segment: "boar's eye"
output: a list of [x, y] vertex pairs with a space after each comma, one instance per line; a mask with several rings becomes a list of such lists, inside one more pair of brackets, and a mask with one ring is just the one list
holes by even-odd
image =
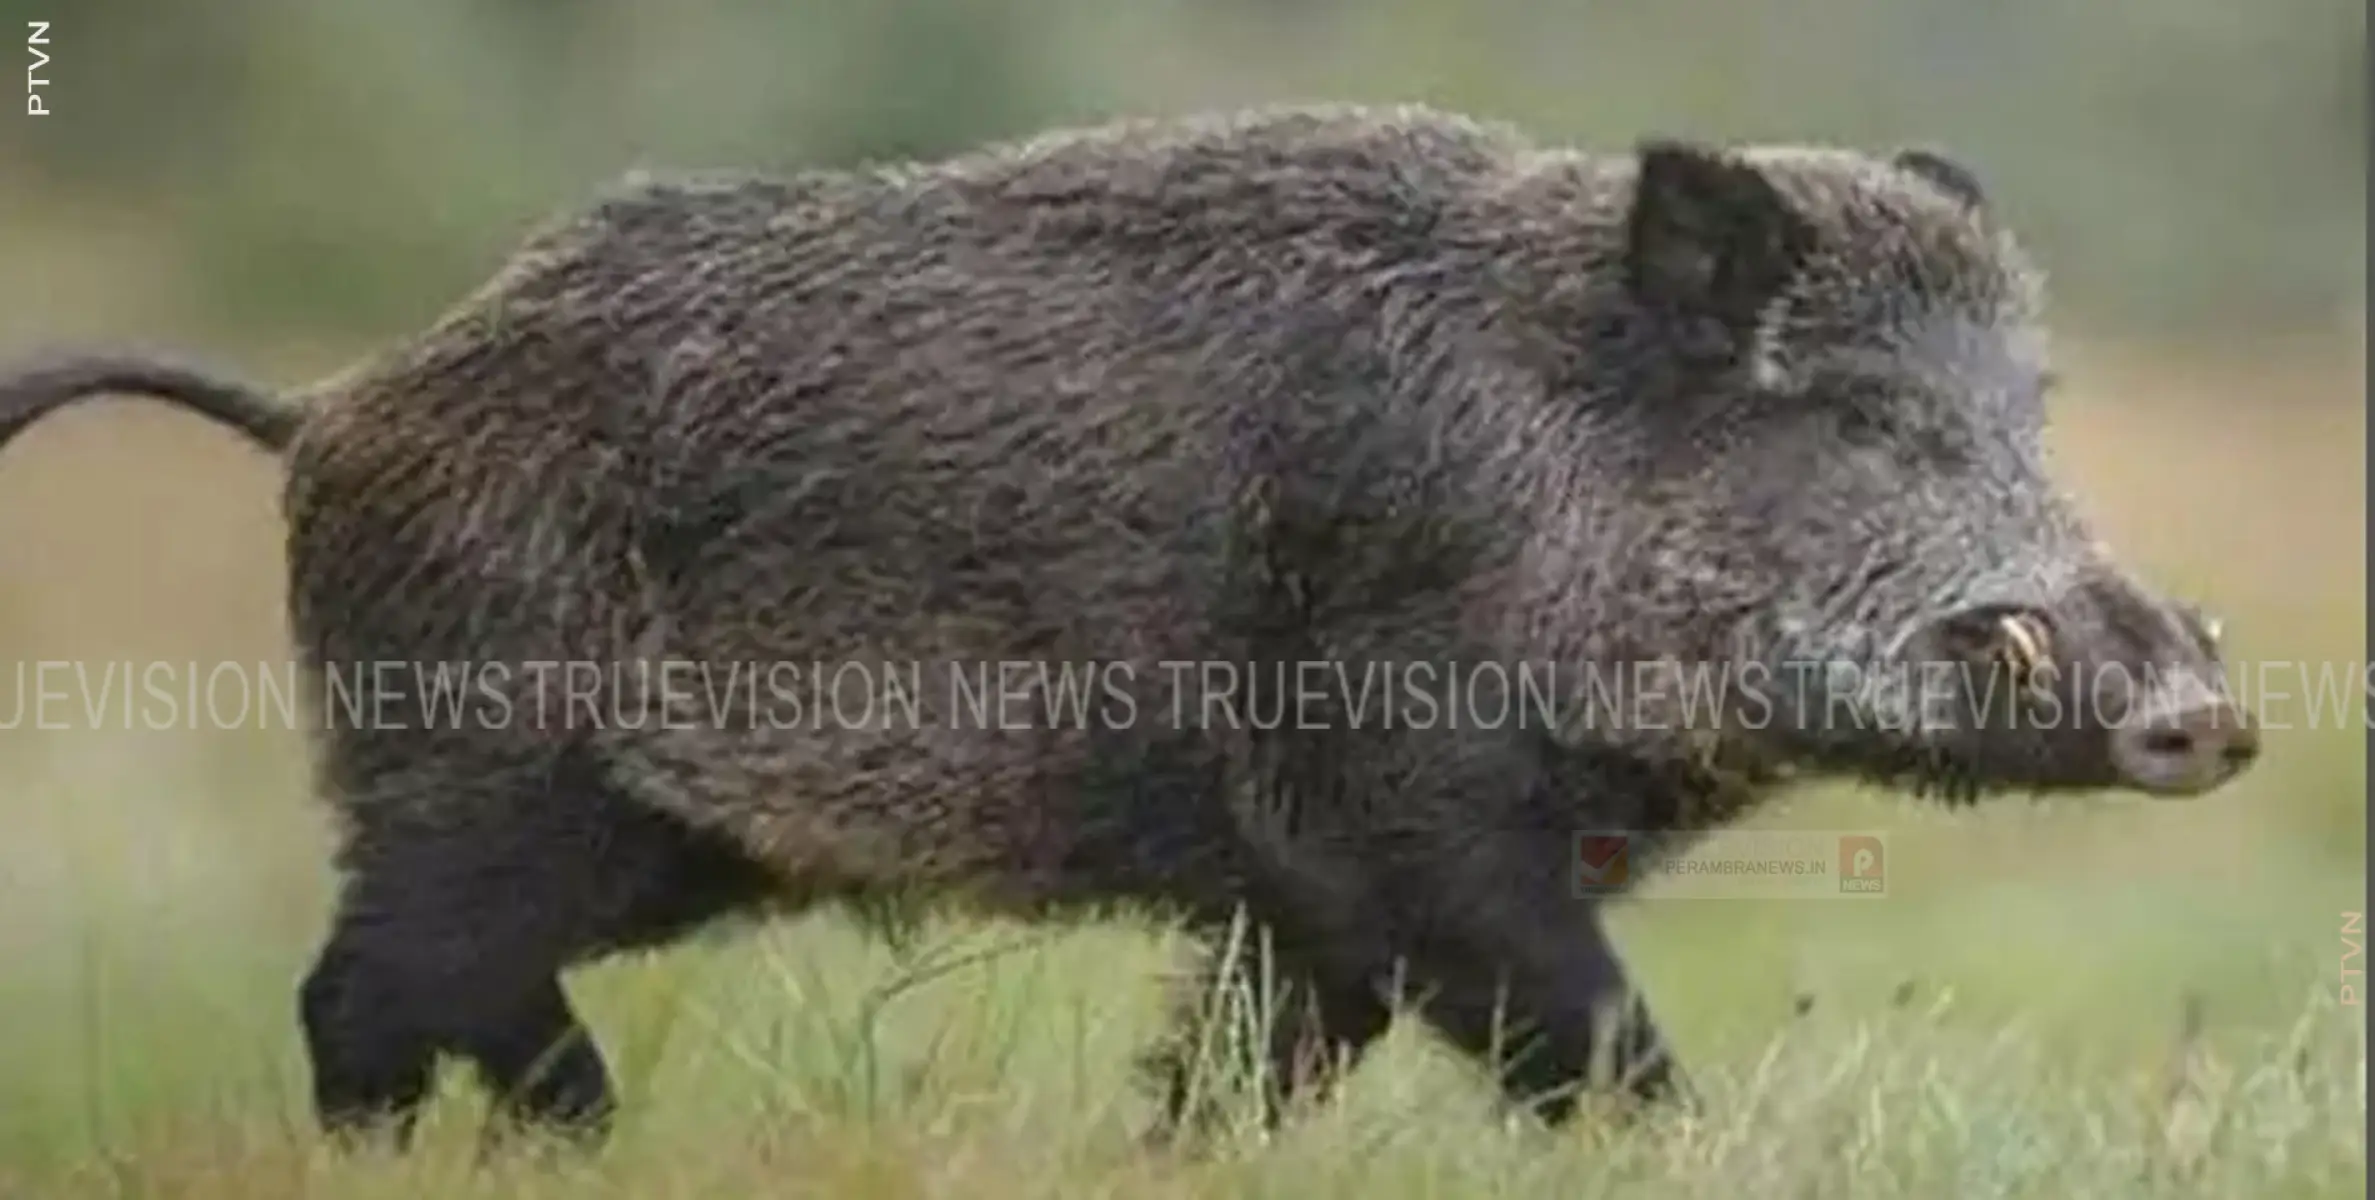
[[1830, 398], [1837, 434], [1849, 443], [1866, 447], [1879, 447], [1902, 441], [1904, 431], [1887, 395], [1875, 388], [1850, 385], [1837, 390]]
[[1895, 428], [1894, 423], [1885, 415], [1874, 411], [1869, 405], [1849, 404], [1842, 407], [1837, 416], [1837, 425], [1840, 435], [1851, 444], [1868, 447], [1882, 446], [1890, 441]]
[[1932, 469], [1955, 469], [1969, 466], [1971, 457], [1959, 431], [1940, 426], [1922, 412], [1908, 410], [1908, 401], [1877, 385], [1845, 388], [1831, 395], [1832, 429], [1847, 444], [1864, 448], [1888, 450], [1905, 463]]

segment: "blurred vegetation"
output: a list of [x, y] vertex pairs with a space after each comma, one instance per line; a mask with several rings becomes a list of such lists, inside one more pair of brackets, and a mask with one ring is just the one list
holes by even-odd
[[944, 152], [982, 140], [1110, 115], [1307, 99], [1421, 100], [1521, 122], [1548, 138], [1617, 147], [1652, 129], [1741, 138], [1943, 144], [1975, 163], [2045, 256], [2073, 319], [2113, 328], [2329, 328], [2355, 317], [2364, 295], [2365, 7], [2354, 0], [2289, 0], [2278, 7], [2205, 0], [2080, 4], [2059, 0], [1815, 0], [1761, 6], [1714, 0], [1544, 5], [1511, 0], [1108, 0], [627, 3], [623, 0], [220, 0], [184, 5], [145, 0], [0, 0], [10, 28], [52, 20], [51, 118], [0, 121], [5, 186], [57, 201], [125, 204], [172, 231], [154, 244], [199, 283], [186, 302], [217, 328], [386, 335], [417, 322], [485, 274], [530, 221], [633, 165], [781, 167]]

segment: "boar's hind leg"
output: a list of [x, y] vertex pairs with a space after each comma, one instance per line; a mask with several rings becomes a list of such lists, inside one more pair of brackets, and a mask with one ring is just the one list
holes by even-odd
[[333, 1134], [391, 1125], [399, 1141], [407, 1137], [439, 1053], [470, 1061], [498, 1099], [494, 1132], [527, 1125], [600, 1138], [615, 1102], [603, 1060], [559, 985], [562, 969], [609, 952], [664, 943], [709, 920], [760, 902], [768, 892], [764, 872], [726, 847], [613, 794], [594, 773], [566, 761], [554, 768], [392, 773], [399, 779], [345, 794], [354, 829], [340, 858], [345, 877], [334, 927], [300, 994], [320, 1121]]

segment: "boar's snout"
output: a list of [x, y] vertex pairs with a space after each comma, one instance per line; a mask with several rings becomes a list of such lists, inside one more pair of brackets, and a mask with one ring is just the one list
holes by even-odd
[[2110, 759], [2123, 784], [2148, 794], [2187, 797], [2211, 791], [2238, 776], [2257, 759], [2261, 747], [2257, 722], [2248, 710], [2225, 696], [2204, 693], [2179, 704], [2149, 707], [2125, 719], [2110, 732]]
[[2258, 719], [2227, 690], [2218, 623], [2192, 605], [2159, 599], [2126, 579], [2114, 577], [2087, 589], [2080, 606], [2087, 641], [2095, 643], [2099, 659], [2086, 667], [2114, 676], [2089, 690], [2106, 730], [2109, 764], [2122, 786], [2153, 795], [2192, 796], [2215, 790], [2252, 766], [2262, 749]]
[[1979, 777], [2051, 789], [2113, 787], [2159, 796], [2193, 796], [2216, 790], [2248, 770], [2261, 753], [2259, 720], [2228, 691], [2216, 624], [2189, 605], [2162, 600], [2116, 575], [2076, 588], [2046, 606], [1995, 605], [1958, 612], [1925, 632], [1924, 657], [1961, 666], [1973, 709], [1962, 723], [1962, 749]]

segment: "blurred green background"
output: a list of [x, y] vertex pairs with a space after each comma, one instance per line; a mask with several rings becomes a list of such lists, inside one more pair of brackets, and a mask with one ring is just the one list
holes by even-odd
[[[1580, 1193], [1646, 1179], [1644, 1194], [2362, 1194], [2363, 1014], [2337, 1008], [2340, 915], [2365, 892], [2364, 696], [2313, 719], [2296, 679], [2365, 662], [2364, 391], [2366, 80], [2364, 6], [2336, 0], [1517, 3], [1510, 0], [1123, 0], [621, 3], [614, 0], [0, 0], [13, 54], [27, 20], [51, 22], [44, 118], [0, 117], [0, 355], [66, 337], [176, 346], [267, 381], [297, 382], [417, 328], [491, 272], [528, 225], [632, 167], [789, 167], [944, 152], [1061, 123], [1291, 100], [1415, 100], [1519, 122], [1549, 140], [1620, 149], [1643, 133], [1943, 147], [1973, 166], [2053, 275], [2068, 388], [2054, 433], [2065, 477], [2135, 567], [2225, 614], [2236, 654], [2279, 665], [2265, 765], [2233, 789], [2195, 803], [2015, 803], [1956, 817], [1861, 793], [1825, 796], [1760, 822], [1893, 831], [1890, 900], [1875, 904], [1639, 902], [1618, 916], [1619, 937], [1716, 1098], [1751, 1096], [1781, 1038], [1805, 1080], [1736, 1140], [1720, 1125], [1540, 1157], [1448, 1100], [1422, 1054], [1379, 1069], [1359, 1116], [1195, 1175], [1112, 1166], [1094, 1117], [1128, 1094], [1126, 1052], [1153, 1027], [1155, 995], [1117, 972], [1164, 961], [1146, 930], [1076, 933], [1044, 953], [1029, 986], [958, 973], [884, 1031], [864, 1070], [924, 1082], [885, 1101], [898, 1135], [847, 1103], [853, 1066], [813, 1050], [804, 1012], [848, 1013], [897, 968], [829, 920], [588, 976], [580, 993], [650, 1112], [623, 1188], [746, 1194], [775, 1174], [766, 1135], [797, 1124], [824, 1194]], [[351, 1174], [298, 1151], [305, 1107], [291, 991], [326, 914], [324, 843], [297, 735], [281, 728], [131, 732], [0, 728], [0, 1192], [418, 1193], [419, 1176]], [[10, 674], [30, 661], [282, 664], [276, 477], [268, 461], [186, 416], [130, 400], [86, 406], [35, 428], [0, 455], [0, 725], [28, 690]], [[2218, 1115], [2194, 1143], [2160, 1083], [2190, 993], [2232, 1070], [2195, 1085]], [[1916, 1031], [1872, 1025], [1901, 981], [1956, 1002]], [[1021, 1046], [994, 1069], [948, 1068], [941, 1019], [968, 1045]], [[733, 1038], [670, 1042], [653, 1012], [701, 1011]], [[1803, 991], [1840, 1024], [1793, 1034], [1788, 996]], [[785, 982], [786, 960], [836, 977], [825, 1000]], [[719, 1068], [725, 1042], [762, 1045], [765, 1071]], [[2198, 1150], [2191, 1174], [2153, 1174], [2180, 1142]], [[2294, 1085], [2262, 1069], [2315, 1051]], [[715, 1180], [682, 1176], [689, 1142]]]
[[0, 123], [0, 148], [31, 204], [103, 203], [131, 226], [159, 225], [151, 251], [222, 329], [316, 327], [381, 334], [421, 318], [494, 260], [522, 222], [633, 164], [787, 165], [924, 154], [1104, 115], [1313, 98], [1418, 99], [1521, 120], [1548, 138], [1621, 143], [1648, 129], [1754, 138], [1945, 142], [1969, 157], [2050, 259], [2069, 302], [2101, 320], [2270, 329], [2338, 325], [2363, 293], [2363, 262], [2338, 250], [2362, 238], [2366, 130], [2362, 4], [2293, 0], [2271, 7], [2198, 0], [2076, 4], [2061, 0], [1803, 0], [1785, 5], [1683, 0], [1646, 4], [1425, 0], [1102, 0], [638, 3], [609, 0], [222, 0], [186, 5], [147, 0], [7, 0], [0, 13], [54, 22], [52, 117]]

